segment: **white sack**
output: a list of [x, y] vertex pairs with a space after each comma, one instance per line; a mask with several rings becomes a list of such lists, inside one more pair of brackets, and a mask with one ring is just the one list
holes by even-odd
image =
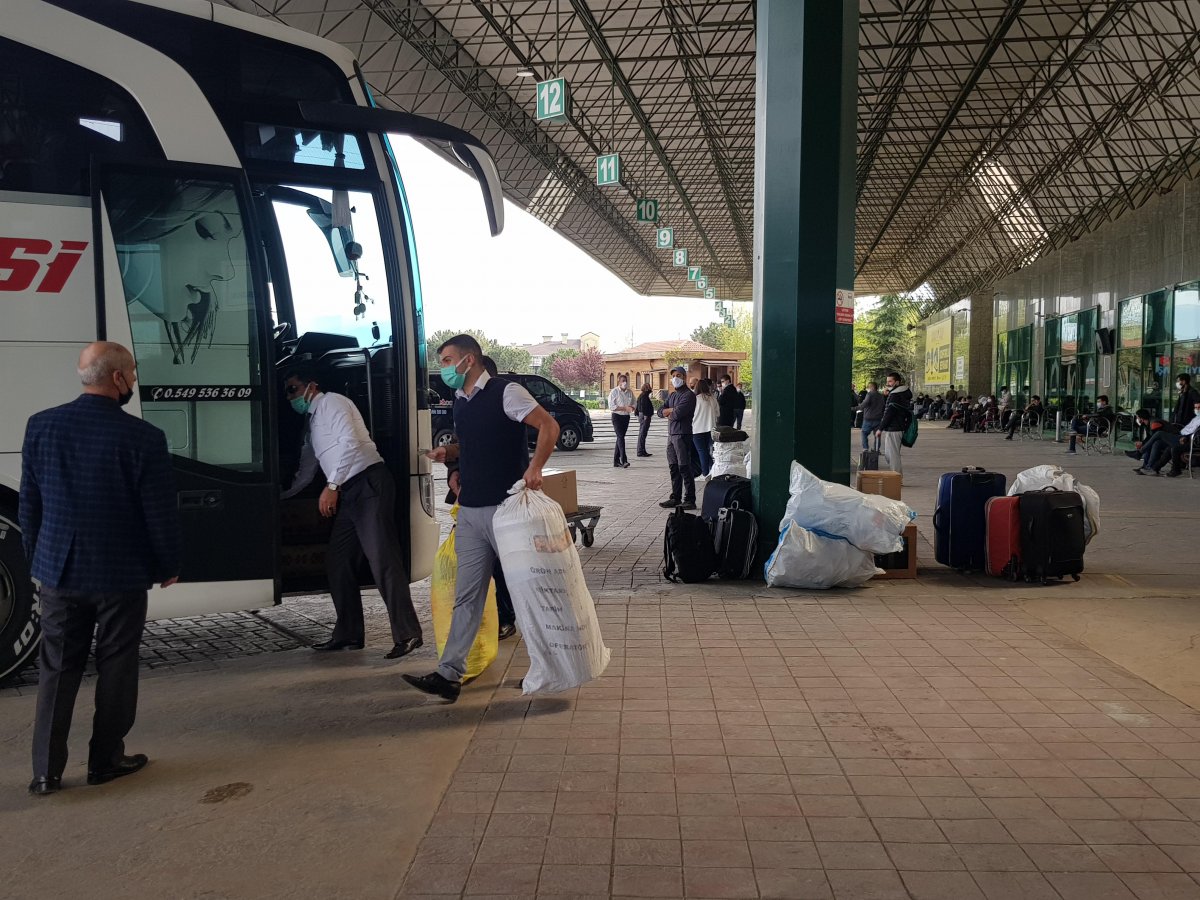
[[859, 586], [882, 571], [875, 566], [873, 554], [856, 548], [846, 540], [821, 536], [789, 522], [782, 534], [777, 548], [764, 566], [767, 586], [818, 589]]
[[791, 521], [804, 528], [847, 540], [857, 548], [875, 554], [893, 553], [903, 549], [901, 535], [907, 525], [916, 517], [916, 513], [904, 503], [879, 495], [865, 494], [843, 485], [823, 481], [794, 461], [791, 469], [790, 496], [780, 528], [782, 532]]
[[713, 442], [713, 465], [709, 476], [713, 478], [723, 475], [733, 475], [741, 477], [749, 477], [746, 462], [748, 451], [749, 443], [745, 441], [737, 442]]
[[557, 692], [574, 688], [600, 676], [609, 662], [610, 652], [603, 643], [593, 601], [585, 581], [578, 554], [560, 505], [540, 491], [530, 491], [520, 482], [495, 514], [494, 527], [499, 554], [522, 636], [530, 658], [530, 668], [523, 681], [523, 694], [541, 691]]
[[1085, 508], [1084, 530], [1086, 542], [1090, 542], [1099, 532], [1100, 500], [1097, 492], [1092, 488], [1079, 482], [1076, 478], [1056, 465], [1048, 464], [1033, 467], [1022, 472], [1015, 477], [1008, 489], [1008, 496], [1054, 487], [1062, 491], [1072, 491], [1080, 494]]

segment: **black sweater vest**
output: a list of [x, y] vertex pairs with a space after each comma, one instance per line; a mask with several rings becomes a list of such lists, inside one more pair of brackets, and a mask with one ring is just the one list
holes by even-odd
[[500, 378], [493, 378], [470, 400], [460, 397], [455, 400], [453, 416], [459, 447], [461, 490], [458, 502], [465, 507], [487, 507], [502, 504], [514, 484], [522, 478], [529, 464], [526, 424], [510, 420], [504, 411], [503, 400], [508, 381]]

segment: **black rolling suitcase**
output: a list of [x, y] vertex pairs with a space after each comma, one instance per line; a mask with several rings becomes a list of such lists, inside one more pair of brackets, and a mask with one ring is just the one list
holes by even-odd
[[712, 527], [717, 521], [720, 510], [736, 506], [745, 511], [752, 511], [751, 486], [750, 479], [734, 475], [722, 475], [713, 478], [706, 484], [701, 504], [702, 518]]
[[882, 453], [878, 449], [862, 450], [858, 466], [858, 471], [875, 471], [884, 470], [886, 467], [881, 464], [882, 460]]
[[713, 525], [713, 536], [717, 559], [717, 577], [727, 579], [744, 579], [750, 576], [757, 552], [758, 534], [757, 522], [753, 514], [740, 508], [738, 502], [734, 501], [731, 507], [721, 508]]
[[1078, 493], [1049, 488], [1045, 490], [1021, 493], [1019, 506], [1023, 571], [1027, 581], [1040, 581], [1044, 583], [1050, 578], [1071, 576], [1077, 582], [1084, 568], [1083, 556], [1085, 547], [1084, 524], [1085, 512], [1082, 499]]

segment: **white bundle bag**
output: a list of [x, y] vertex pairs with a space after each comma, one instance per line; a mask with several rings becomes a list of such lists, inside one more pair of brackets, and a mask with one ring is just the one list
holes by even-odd
[[822, 480], [793, 460], [790, 478], [790, 496], [780, 528], [781, 533], [792, 522], [806, 529], [826, 535], [843, 538], [861, 550], [874, 554], [887, 554], [903, 550], [901, 536], [906, 526], [916, 517], [916, 513], [904, 503], [879, 495], [865, 494], [846, 486]]
[[612, 655], [603, 642], [594, 605], [564, 513], [558, 503], [540, 491], [531, 491], [520, 481], [494, 515], [494, 528], [499, 554], [523, 640], [530, 658], [530, 668], [523, 681], [523, 693], [559, 692], [580, 686], [602, 675]]
[[733, 475], [741, 477], [749, 477], [746, 463], [749, 445], [746, 440], [736, 442], [714, 442], [712, 451], [713, 455], [713, 462], [710, 477], [714, 478], [723, 475]]
[[1100, 499], [1097, 492], [1092, 488], [1079, 482], [1077, 478], [1056, 465], [1044, 464], [1023, 471], [1014, 478], [1007, 492], [1009, 496], [1027, 492], [1043, 490], [1049, 486], [1060, 490], [1080, 493], [1085, 509], [1084, 526], [1085, 542], [1089, 542], [1099, 533], [1100, 509]]
[[778, 546], [765, 565], [765, 578], [768, 586], [813, 589], [827, 589], [835, 587], [857, 587], [883, 571], [875, 566], [873, 555], [842, 539], [826, 537], [789, 522], [782, 533]]

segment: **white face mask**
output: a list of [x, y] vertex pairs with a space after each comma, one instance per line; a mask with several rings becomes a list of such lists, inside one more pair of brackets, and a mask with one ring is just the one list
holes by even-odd
[[677, 376], [672, 379], [672, 384], [674, 388], [679, 389], [684, 385], [684, 379]]
[[627, 382], [622, 381], [619, 385], [620, 389], [623, 391], [627, 390], [628, 386]]

